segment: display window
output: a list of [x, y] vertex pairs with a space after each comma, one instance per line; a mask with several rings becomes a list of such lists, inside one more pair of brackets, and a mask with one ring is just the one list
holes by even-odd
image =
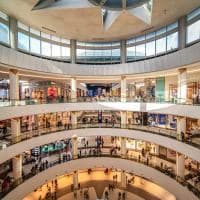
[[186, 131], [189, 136], [197, 134], [200, 134], [200, 120], [197, 119], [187, 118], [186, 123], [186, 127], [187, 127]]

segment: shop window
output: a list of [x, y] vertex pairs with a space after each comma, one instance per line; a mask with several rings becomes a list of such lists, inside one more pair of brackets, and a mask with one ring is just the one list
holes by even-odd
[[18, 32], [18, 48], [26, 51], [29, 51], [29, 36], [21, 32]]

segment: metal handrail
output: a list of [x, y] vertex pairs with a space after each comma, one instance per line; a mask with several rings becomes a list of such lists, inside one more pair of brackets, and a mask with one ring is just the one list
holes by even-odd
[[47, 100], [49, 99], [44, 100], [30, 99], [19, 100], [19, 99], [6, 100], [0, 101], [0, 107], [18, 106], [33, 105], [45, 104], [64, 103], [72, 103], [91, 102], [130, 102], [149, 103], [166, 103], [184, 105], [200, 105], [200, 104], [199, 104], [192, 102], [182, 102], [182, 99], [178, 98], [175, 98], [177, 99], [173, 101], [163, 100], [161, 101], [156, 99], [148, 100], [144, 98], [139, 99], [128, 97], [124, 98], [120, 97], [78, 97], [73, 99], [59, 98], [52, 100]]
[[[195, 187], [184, 179], [180, 177], [176, 176], [176, 174], [172, 172], [162, 168], [162, 167], [157, 165], [150, 162], [144, 161], [140, 159], [140, 161], [137, 157], [133, 156], [131, 156], [120, 154], [114, 155], [98, 152], [100, 153], [93, 155], [95, 154], [85, 155], [79, 156], [75, 158], [71, 157], [73, 158], [70, 160], [66, 160], [68, 159], [61, 160], [60, 158], [54, 161], [48, 163], [48, 168], [55, 166], [58, 164], [64, 163], [66, 162], [70, 162], [71, 160], [82, 159], [93, 157], [108, 157], [124, 159], [129, 160], [146, 165], [155, 169], [159, 171], [172, 178], [182, 185], [188, 188], [188, 190], [192, 191], [194, 195], [196, 195], [199, 199], [200, 197], [200, 191]], [[0, 193], [0, 198], [2, 198], [4, 197], [15, 188], [19, 185], [23, 183], [30, 178], [31, 178], [42, 171], [46, 170], [46, 167], [45, 169], [40, 171], [36, 171], [35, 173], [30, 173], [17, 180], [16, 180], [11, 184], [9, 189]]]
[[185, 141], [180, 140], [179, 136], [177, 135], [176, 130], [167, 129], [156, 127], [145, 126], [141, 125], [129, 124], [109, 123], [79, 123], [77, 124], [69, 124], [66, 126], [55, 127], [39, 129], [25, 132], [22, 132], [19, 136], [13, 137], [14, 136], [10, 135], [7, 137], [5, 137], [5, 140], [9, 142], [8, 146], [12, 145], [31, 138], [53, 133], [58, 132], [70, 130], [80, 129], [83, 128], [117, 128], [133, 130], [138, 130], [168, 137], [185, 143], [200, 149], [200, 145], [194, 143], [190, 140], [183, 140]]

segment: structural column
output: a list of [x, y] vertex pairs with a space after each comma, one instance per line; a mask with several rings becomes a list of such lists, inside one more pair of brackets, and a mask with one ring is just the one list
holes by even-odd
[[77, 127], [77, 112], [73, 111], [71, 113], [71, 121], [72, 129], [78, 128]]
[[74, 159], [77, 159], [78, 157], [78, 140], [77, 136], [73, 136], [72, 139], [72, 154]]
[[184, 141], [186, 132], [186, 117], [184, 117], [178, 116], [177, 119], [177, 139], [183, 141]]
[[121, 63], [126, 63], [126, 40], [122, 40], [120, 46], [121, 46], [120, 50], [121, 56]]
[[127, 91], [127, 83], [126, 78], [127, 77], [123, 76], [121, 78], [121, 100], [122, 102], [126, 102], [127, 93], [126, 89]]
[[77, 81], [75, 77], [74, 77], [72, 78], [71, 79], [71, 99], [76, 102], [77, 98]]
[[12, 143], [16, 143], [20, 141], [21, 137], [20, 139], [21, 130], [21, 127], [20, 118], [14, 118], [12, 119], [11, 120], [11, 133]]
[[18, 71], [13, 69], [12, 68], [9, 72], [10, 90], [10, 100], [19, 100], [19, 78]]
[[122, 111], [120, 112], [121, 116], [121, 128], [126, 128], [127, 120], [127, 112], [126, 111]]
[[74, 171], [73, 176], [73, 183], [75, 191], [77, 188], [78, 190], [78, 171]]
[[11, 48], [16, 49], [17, 49], [17, 31], [18, 33], [17, 28], [17, 20], [15, 18], [11, 17], [9, 18], [10, 26], [10, 42]]
[[126, 149], [126, 142], [127, 138], [123, 137], [121, 137], [121, 157], [124, 158], [126, 157], [126, 152], [127, 154]]
[[121, 186], [122, 188], [126, 188], [127, 184], [126, 179], [126, 175], [125, 171], [122, 171], [121, 174]]
[[71, 44], [70, 53], [71, 59], [71, 63], [74, 64], [76, 63], [76, 40], [70, 40], [70, 46]]
[[22, 156], [20, 155], [16, 156], [12, 159], [13, 177], [15, 182], [17, 184], [19, 184], [21, 182], [22, 178]]
[[187, 97], [187, 72], [186, 68], [181, 68], [183, 69], [179, 69], [178, 72], [178, 103], [186, 103]]
[[159, 156], [159, 145], [155, 144], [154, 146], [155, 150], [155, 155], [158, 156]]
[[183, 17], [179, 19], [179, 48], [180, 50], [185, 48], [186, 42], [186, 19], [184, 15]]
[[177, 152], [176, 157], [176, 175], [181, 178], [184, 178], [185, 172], [185, 156], [184, 155]]

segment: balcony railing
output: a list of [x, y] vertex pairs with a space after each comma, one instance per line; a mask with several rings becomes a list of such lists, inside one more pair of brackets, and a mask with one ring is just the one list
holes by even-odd
[[[172, 178], [182, 185], [186, 187], [192, 192], [199, 198], [200, 198], [200, 191], [193, 185], [186, 180], [180, 177], [176, 176], [177, 175], [173, 172], [163, 168], [155, 163], [151, 163], [151, 162], [139, 159], [135, 156], [119, 155], [121, 154], [113, 155], [99, 152], [98, 154], [86, 154], [82, 156], [79, 155], [78, 158], [72, 158], [72, 160], [79, 159], [83, 159], [93, 157], [106, 157], [119, 158], [129, 160], [143, 164], [153, 168], [159, 171]], [[14, 181], [6, 191], [2, 191], [0, 194], [0, 198], [2, 198], [5, 196], [15, 188], [19, 185], [25, 182], [26, 180], [31, 178], [37, 174], [38, 174], [42, 171], [35, 171], [34, 173], [32, 172], [26, 175], [19, 179]], [[42, 169], [45, 170], [49, 168], [65, 162], [69, 162], [71, 161], [66, 159], [62, 160], [58, 159], [51, 162], [49, 162], [47, 168]]]
[[200, 103], [199, 102], [185, 101], [184, 100], [179, 98], [175, 98], [172, 100], [171, 101], [163, 99], [147, 98], [130, 98], [112, 97], [79, 97], [74, 99], [70, 99], [58, 98], [53, 100], [47, 99], [39, 100], [35, 99], [19, 100], [6, 100], [0, 101], [0, 107], [19, 106], [31, 105], [46, 104], [65, 103], [72, 103], [91, 102], [130, 102], [149, 103], [168, 103], [172, 104], [189, 105], [196, 105], [196, 106], [200, 105]]
[[40, 129], [24, 132], [22, 133], [18, 136], [7, 135], [3, 138], [1, 139], [8, 143], [7, 145], [9, 146], [29, 139], [35, 137], [37, 137], [48, 134], [52, 134], [58, 132], [64, 131], [71, 130], [86, 128], [118, 128], [132, 130], [138, 130], [168, 137], [182, 142], [193, 146], [200, 149], [200, 145], [196, 143], [192, 142], [191, 138], [185, 138], [184, 140], [180, 140], [180, 136], [176, 134], [176, 130], [162, 128], [156, 127], [145, 126], [141, 125], [129, 124], [109, 123], [79, 123], [77, 124], [69, 124], [64, 126], [47, 128]]

